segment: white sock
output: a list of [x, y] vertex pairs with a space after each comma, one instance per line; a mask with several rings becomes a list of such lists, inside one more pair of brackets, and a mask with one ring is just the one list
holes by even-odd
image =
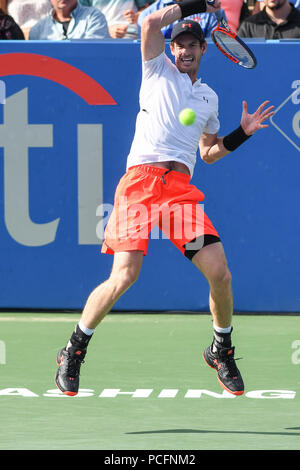
[[90, 329], [85, 326], [82, 321], [81, 319], [78, 324], [79, 327], [82, 332], [89, 336], [90, 336], [94, 333], [95, 329]]
[[216, 332], [219, 333], [230, 333], [232, 330], [232, 326], [230, 326], [226, 328], [222, 328], [217, 326], [213, 323], [213, 327]]

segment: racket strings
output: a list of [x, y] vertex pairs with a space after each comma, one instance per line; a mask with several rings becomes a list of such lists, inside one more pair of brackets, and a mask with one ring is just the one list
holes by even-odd
[[252, 68], [255, 66], [255, 62], [252, 56], [239, 41], [232, 37], [227, 34], [221, 30], [215, 30], [213, 33], [213, 38], [216, 43], [224, 52], [233, 57], [238, 61], [239, 65], [248, 68]]

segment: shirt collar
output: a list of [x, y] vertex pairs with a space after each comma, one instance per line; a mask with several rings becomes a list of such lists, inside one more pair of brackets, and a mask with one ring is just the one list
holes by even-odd
[[192, 82], [188, 74], [189, 73], [184, 73], [180, 72], [177, 68], [179, 74], [183, 77], [184, 77], [184, 80], [192, 87], [198, 87], [202, 86], [202, 79], [197, 77], [197, 79], [193, 84]]
[[[70, 15], [72, 19], [72, 17], [75, 17], [76, 19], [76, 16], [78, 13], [80, 9], [80, 5], [78, 2], [77, 5], [72, 11]], [[55, 12], [55, 11], [52, 7], [52, 10], [50, 12], [51, 18], [52, 16], [53, 21], [57, 21], [54, 16]]]

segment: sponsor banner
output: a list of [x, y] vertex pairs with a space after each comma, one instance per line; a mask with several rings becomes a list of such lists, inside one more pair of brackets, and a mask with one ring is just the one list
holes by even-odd
[[[57, 309], [81, 309], [92, 289], [109, 275], [113, 257], [100, 254], [103, 231], [112, 209], [115, 188], [125, 170], [126, 160], [134, 133], [141, 73], [140, 44], [132, 42], [50, 42], [19, 43], [7, 41], [1, 45], [0, 63], [0, 224], [1, 264], [0, 308]], [[300, 156], [300, 83], [299, 69], [295, 60], [299, 45], [295, 42], [253, 42], [251, 46], [258, 58], [258, 66], [252, 71], [237, 67], [220, 54], [211, 42], [201, 65], [201, 78], [219, 94], [221, 136], [238, 127], [244, 98], [248, 103], [249, 112], [254, 111], [260, 103], [267, 99], [275, 106], [275, 114], [268, 129], [258, 133], [231, 155], [213, 165], [205, 165], [199, 157], [192, 182], [206, 194], [203, 207], [219, 232], [226, 252], [232, 274], [236, 310], [288, 312], [300, 310], [300, 299], [298, 286], [300, 259], [297, 236], [300, 226], [298, 213]], [[208, 310], [208, 287], [206, 281], [166, 238], [156, 230], [150, 238], [148, 253], [139, 280], [115, 305], [115, 310]]]

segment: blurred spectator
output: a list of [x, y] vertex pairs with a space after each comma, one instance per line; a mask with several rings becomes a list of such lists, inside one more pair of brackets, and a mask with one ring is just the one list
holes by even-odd
[[21, 29], [11, 16], [6, 14], [0, 7], [0, 40], [24, 40], [25, 38], [23, 33]]
[[25, 39], [28, 39], [30, 28], [34, 25], [51, 10], [51, 5], [50, 0], [0, 0], [0, 6], [4, 12], [11, 16], [20, 27], [24, 33]]
[[245, 20], [245, 18], [251, 15], [252, 14], [253, 4], [256, 0], [253, 0], [251, 4], [251, 0], [243, 0], [243, 2], [240, 14], [239, 24], [238, 28], [240, 26], [241, 22]]
[[42, 19], [30, 30], [29, 40], [52, 40], [75, 39], [105, 39], [110, 38], [106, 20], [104, 16], [98, 9], [90, 7], [84, 7], [78, 4], [78, 0], [51, 0], [53, 9], [46, 17]]
[[[257, 13], [263, 9], [265, 5], [264, 2], [264, 0], [256, 0], [254, 7], [252, 11], [252, 14], [256, 14]], [[300, 0], [289, 0], [289, 3], [293, 4], [296, 8], [300, 9]]]
[[242, 23], [238, 31], [240, 37], [273, 39], [290, 38], [300, 38], [300, 11], [293, 6], [288, 0], [264, 0], [264, 7], [262, 11], [247, 18]]
[[137, 39], [138, 37], [138, 31], [137, 20], [140, 12], [154, 0], [78, 0], [83, 5], [96, 7], [103, 13], [106, 18], [108, 24], [109, 32], [112, 38]]
[[[201, 26], [204, 33], [205, 37], [210, 37], [211, 32], [217, 25], [217, 20], [214, 14], [210, 13], [198, 13], [185, 18], [191, 19], [198, 22]], [[157, 0], [141, 12], [138, 18], [139, 34], [140, 36], [141, 27], [142, 23], [146, 16], [147, 16], [153, 12], [161, 9], [175, 2], [172, 0]], [[161, 29], [165, 39], [170, 39], [173, 27], [176, 22]], [[224, 15], [225, 16], [224, 10], [221, 10]]]

